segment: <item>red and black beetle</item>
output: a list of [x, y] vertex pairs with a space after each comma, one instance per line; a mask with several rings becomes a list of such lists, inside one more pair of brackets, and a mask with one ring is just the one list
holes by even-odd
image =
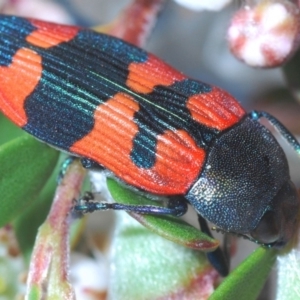
[[[226, 92], [216, 87], [188, 78], [154, 56], [117, 38], [78, 27], [53, 24], [41, 21], [1, 15], [0, 23], [0, 107], [4, 114], [20, 127], [45, 143], [76, 156], [80, 156], [90, 163], [104, 168], [129, 185], [152, 194], [170, 196], [171, 209], [159, 208], [155, 211], [145, 207], [137, 206], [132, 209], [137, 212], [183, 214], [186, 209], [186, 203], [190, 203], [200, 216], [210, 221], [224, 231], [245, 235], [262, 244], [281, 247], [290, 240], [296, 227], [299, 213], [299, 200], [296, 189], [290, 179], [286, 156], [271, 132], [257, 121], [264, 116], [278, 129], [296, 151], [300, 152], [300, 146], [294, 138], [275, 118], [264, 112], [254, 112], [247, 114], [236, 100]], [[76, 207], [85, 210], [104, 209], [91, 203], [84, 207]]]

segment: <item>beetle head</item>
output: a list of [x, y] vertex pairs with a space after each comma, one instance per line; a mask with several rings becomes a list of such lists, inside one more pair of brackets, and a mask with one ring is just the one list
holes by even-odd
[[282, 149], [269, 130], [256, 121], [247, 117], [237, 125], [221, 135], [211, 146], [206, 159], [205, 165], [198, 179], [186, 195], [187, 200], [191, 203], [198, 213], [224, 231], [250, 236], [259, 243], [279, 247], [285, 245], [291, 238], [296, 229], [300, 206], [296, 189], [290, 180], [287, 159]]
[[291, 181], [287, 181], [279, 191], [272, 201], [272, 207], [266, 211], [260, 220], [257, 226], [250, 232], [250, 236], [261, 243], [279, 248], [283, 246], [292, 238], [295, 233], [297, 229], [298, 223], [299, 206], [298, 193], [294, 185]]

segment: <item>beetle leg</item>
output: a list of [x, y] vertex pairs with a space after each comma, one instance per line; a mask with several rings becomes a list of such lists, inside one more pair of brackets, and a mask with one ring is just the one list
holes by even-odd
[[[105, 170], [105, 168], [101, 165], [94, 161], [88, 158], [80, 158], [80, 161], [83, 167], [90, 170], [99, 170], [97, 171]], [[61, 166], [60, 171], [57, 178], [57, 182], [60, 183], [66, 172], [71, 163], [76, 159], [78, 159], [78, 157], [72, 156], [68, 156], [63, 162]]]
[[83, 157], [83, 158], [80, 159], [82, 166], [87, 169], [92, 170], [105, 170], [105, 168], [100, 164], [99, 164], [95, 161], [88, 158]]
[[253, 111], [249, 113], [250, 119], [259, 121], [258, 120], [263, 117], [267, 119], [279, 132], [292, 147], [299, 155], [300, 153], [300, 145], [296, 139], [282, 123], [274, 117], [266, 112], [262, 111]]
[[[92, 201], [91, 193], [89, 193], [87, 198], [83, 197], [80, 202], [76, 203], [73, 209], [76, 212], [86, 213], [90, 213], [99, 210], [124, 210], [129, 212], [133, 212], [142, 214], [163, 215], [167, 215], [180, 216], [186, 213], [187, 209], [187, 203], [183, 199], [175, 197], [168, 199], [166, 207], [155, 205], [132, 205], [120, 203], [116, 203], [100, 202]], [[82, 201], [85, 203], [80, 203]]]
[[[229, 271], [229, 257], [228, 253], [226, 249], [226, 244], [225, 247], [225, 251], [223, 251], [220, 246], [214, 251], [213, 252], [209, 252], [206, 254], [209, 261], [212, 265], [219, 273], [220, 275], [224, 277], [228, 275]], [[200, 215], [198, 213], [198, 221], [201, 228], [201, 231], [205, 233], [211, 237], [213, 237], [210, 230], [206, 220]]]

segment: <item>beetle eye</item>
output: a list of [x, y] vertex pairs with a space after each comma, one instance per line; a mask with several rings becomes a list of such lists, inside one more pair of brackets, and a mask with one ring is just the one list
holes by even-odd
[[267, 211], [261, 219], [256, 228], [250, 232], [251, 236], [256, 240], [261, 243], [266, 244], [271, 244], [278, 240], [280, 234], [280, 230], [278, 222], [276, 222], [276, 219], [275, 212], [271, 211]]

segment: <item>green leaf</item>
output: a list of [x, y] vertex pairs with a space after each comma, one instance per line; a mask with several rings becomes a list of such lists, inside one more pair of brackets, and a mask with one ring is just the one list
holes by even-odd
[[212, 295], [208, 300], [225, 300], [240, 299], [255, 300], [259, 294], [271, 270], [276, 258], [277, 251], [273, 249], [268, 249], [260, 247], [253, 253], [234, 270], [222, 283]]
[[36, 199], [39, 193], [47, 181], [55, 166], [58, 158], [59, 153], [55, 150], [29, 136], [20, 137], [5, 144], [0, 147], [0, 164], [1, 168], [0, 181], [0, 192], [1, 196], [0, 209], [0, 227], [1, 227], [11, 221], [17, 216]]
[[5, 143], [6, 142], [22, 135], [23, 135], [27, 134], [21, 129], [14, 124], [8, 119], [3, 115], [0, 112], [0, 129], [3, 129], [1, 130], [0, 139], [0, 145]]
[[55, 189], [57, 185], [56, 178], [57, 180], [57, 169], [61, 166], [59, 165], [53, 173], [44, 187], [41, 191], [36, 200], [21, 214], [15, 219], [13, 223], [15, 231], [19, 246], [24, 257], [25, 257], [25, 261], [29, 264], [30, 259], [32, 251], [38, 230], [39, 226], [44, 222], [50, 209], [53, 200]]
[[[183, 246], [204, 251], [213, 251], [218, 247], [219, 243], [217, 240], [213, 239], [191, 225], [176, 217], [168, 216], [157, 216], [144, 214], [128, 213], [139, 222], [153, 232], [165, 238]], [[138, 205], [158, 205], [158, 203], [150, 200], [143, 195], [127, 188], [110, 178], [107, 181], [108, 188], [112, 196], [116, 202], [125, 204]]]

